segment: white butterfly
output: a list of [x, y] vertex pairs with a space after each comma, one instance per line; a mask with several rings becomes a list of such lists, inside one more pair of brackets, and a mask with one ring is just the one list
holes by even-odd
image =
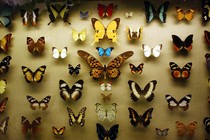
[[65, 47], [61, 50], [59, 50], [55, 47], [52, 47], [53, 58], [58, 59], [60, 57], [61, 58], [65, 58], [67, 55], [67, 47]]
[[106, 85], [104, 82], [99, 82], [101, 90], [103, 91], [108, 90], [108, 91], [111, 90], [112, 83], [110, 82], [109, 81]]
[[147, 45], [143, 44], [142, 46], [143, 48], [145, 57], [150, 57], [152, 55], [155, 57], [159, 57], [162, 49], [162, 44], [160, 44], [156, 46], [153, 48], [151, 48]]
[[115, 120], [116, 116], [116, 112], [117, 112], [116, 108], [117, 104], [115, 103], [110, 104], [112, 105], [102, 105], [99, 103], [94, 104], [96, 105], [96, 111], [98, 118], [100, 121], [104, 121], [106, 119], [110, 120], [108, 121], [110, 122]]
[[125, 16], [126, 18], [130, 18], [133, 17], [133, 12], [131, 11], [129, 12], [125, 12]]

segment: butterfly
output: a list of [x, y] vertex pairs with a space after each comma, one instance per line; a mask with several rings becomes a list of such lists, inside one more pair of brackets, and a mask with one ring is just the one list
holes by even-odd
[[39, 133], [38, 132], [40, 131], [41, 120], [41, 117], [38, 117], [33, 120], [31, 124], [28, 119], [26, 117], [22, 116], [21, 117], [22, 131], [22, 132], [24, 135], [29, 134], [35, 135]]
[[185, 66], [181, 69], [175, 62], [171, 62], [169, 63], [171, 71], [171, 76], [172, 74], [173, 78], [178, 79], [188, 79], [189, 78], [192, 65], [192, 62], [190, 62], [184, 65]]
[[96, 42], [100, 42], [106, 35], [107, 37], [110, 41], [115, 42], [119, 45], [119, 43], [117, 41], [117, 34], [116, 30], [118, 29], [120, 22], [120, 18], [116, 18], [111, 21], [107, 26], [107, 28], [105, 28], [102, 22], [95, 18], [91, 18], [92, 26], [93, 24], [93, 29], [95, 30], [94, 37], [94, 41], [91, 45], [91, 46]]
[[56, 135], [63, 135], [65, 131], [65, 127], [63, 127], [59, 129], [54, 126], [52, 126], [53, 134]]
[[202, 0], [202, 10], [203, 8], [202, 15], [202, 24], [205, 25], [210, 19], [210, 1], [208, 0]]
[[168, 1], [167, 1], [163, 3], [159, 6], [158, 10], [155, 10], [154, 6], [148, 1], [144, 1], [145, 9], [146, 21], [149, 23], [150, 22], [155, 18], [159, 18], [159, 19], [162, 23], [166, 23], [166, 17], [167, 17], [166, 13], [170, 2]]
[[104, 79], [106, 79], [106, 75], [108, 75], [109, 78], [113, 79], [117, 79], [120, 75], [120, 71], [119, 69], [121, 65], [122, 65], [124, 61], [131, 57], [134, 53], [131, 51], [127, 51], [123, 53], [122, 53], [111, 61], [111, 62], [108, 63], [108, 65], [103, 66], [97, 59], [90, 54], [82, 50], [80, 50], [77, 52], [80, 57], [81, 57], [87, 62], [91, 69], [90, 74], [91, 77], [92, 75], [94, 79], [98, 79], [102, 77], [103, 73], [104, 75]]
[[89, 11], [84, 11], [86, 12], [80, 11], [80, 18], [83, 19], [84, 19], [88, 18], [89, 14]]
[[206, 30], [204, 30], [204, 33], [207, 44], [210, 46], [210, 32]]
[[105, 100], [110, 101], [111, 99], [112, 93], [110, 93], [107, 95], [106, 95], [102, 93], [101, 95], [103, 100], [103, 101], [107, 101]]
[[131, 63], [129, 64], [131, 71], [131, 73], [134, 74], [141, 74], [143, 70], [143, 67], [144, 63], [139, 64], [137, 67]]
[[156, 128], [155, 129], [158, 136], [164, 136], [168, 135], [169, 128], [162, 129]]
[[52, 47], [53, 58], [58, 59], [59, 57], [62, 58], [62, 59], [67, 57], [67, 47], [65, 47], [61, 50], [57, 49], [56, 47]]
[[161, 53], [162, 48], [162, 44], [157, 45], [153, 48], [152, 49], [147, 45], [143, 44], [142, 46], [144, 53], [145, 57], [150, 57], [152, 55], [155, 57], [159, 57]]
[[126, 12], [124, 13], [126, 18], [130, 18], [133, 17], [134, 14], [131, 10], [130, 12]]
[[206, 132], [210, 134], [210, 117], [206, 117], [203, 119], [203, 123], [205, 126], [205, 128]]
[[24, 9], [20, 9], [21, 15], [21, 16], [23, 19], [22, 18], [23, 25], [27, 26], [28, 24], [29, 26], [29, 23], [34, 26], [36, 26], [38, 21], [38, 19], [37, 19], [39, 15], [38, 11], [39, 13], [39, 8], [37, 8], [32, 11], [27, 11]]
[[105, 129], [101, 124], [97, 123], [96, 124], [96, 129], [98, 137], [99, 140], [104, 140], [109, 138], [111, 140], [116, 140], [118, 132], [119, 126], [119, 124], [116, 124], [112, 126], [109, 130]]
[[7, 34], [0, 40], [1, 46], [1, 50], [5, 53], [7, 53], [9, 49], [9, 45], [11, 41], [12, 34], [10, 33], [8, 34]]
[[3, 94], [5, 92], [7, 84], [7, 82], [4, 78], [3, 80], [0, 80], [0, 94]]
[[48, 104], [51, 98], [51, 96], [47, 96], [40, 101], [38, 101], [34, 98], [33, 97], [28, 95], [27, 97], [26, 95], [26, 97], [30, 104], [30, 108], [34, 110], [38, 109], [38, 108], [43, 110], [43, 111], [47, 109], [48, 108]]
[[108, 119], [109, 122], [111, 122], [115, 120], [116, 116], [117, 109], [116, 108], [117, 104], [115, 103], [110, 104], [112, 105], [101, 105], [100, 103], [96, 103], [95, 105], [96, 107], [96, 111], [98, 118], [100, 121], [105, 121], [103, 120]]
[[5, 111], [6, 107], [6, 104], [8, 100], [8, 97], [5, 97], [0, 103], [0, 114], [1, 114]]
[[4, 57], [0, 63], [0, 74], [7, 73], [9, 70], [10, 60], [13, 58], [11, 56], [7, 56], [5, 57]]
[[138, 30], [136, 31], [134, 31], [127, 26], [126, 25], [127, 36], [128, 40], [138, 40], [142, 38], [143, 27], [138, 28]]
[[115, 5], [112, 3], [111, 3], [107, 6], [102, 4], [98, 4], [98, 8], [97, 8], [99, 16], [102, 18], [105, 17], [111, 17], [113, 13], [113, 11], [116, 6], [117, 5]]
[[174, 35], [172, 35], [173, 42], [174, 46], [174, 48], [176, 52], [185, 51], [185, 52], [188, 51], [192, 50], [193, 35], [192, 34], [188, 36], [185, 40], [186, 41], [182, 41], [178, 36]]
[[74, 74], [77, 75], [79, 74], [81, 67], [81, 65], [79, 63], [75, 68], [70, 64], [68, 64], [69, 74], [72, 75]]
[[13, 10], [13, 7], [12, 7], [8, 5], [3, 5], [0, 9], [0, 24], [6, 27], [8, 27], [11, 23], [11, 18], [10, 18], [12, 14]]
[[81, 89], [82, 91], [84, 82], [83, 80], [79, 80], [76, 82], [74, 84], [70, 89], [68, 85], [65, 81], [61, 80], [59, 82], [60, 95], [62, 99], [66, 101], [71, 98], [72, 99], [75, 101], [79, 100], [81, 98], [82, 94]]
[[185, 12], [184, 11], [184, 10], [179, 7], [176, 7], [177, 16], [177, 20], [182, 21], [180, 20], [186, 19], [187, 21], [191, 21], [192, 20], [194, 15], [196, 11], [196, 10], [192, 8]]
[[105, 49], [104, 49], [101, 47], [96, 47], [96, 48], [98, 51], [99, 56], [104, 56], [104, 55], [109, 57], [110, 56], [112, 51], [114, 48], [115, 47], [109, 47]]
[[147, 127], [150, 123], [150, 119], [152, 119], [152, 116], [153, 108], [149, 108], [149, 109], [145, 111], [143, 115], [138, 115], [138, 113], [132, 108], [130, 107], [128, 108], [129, 112], [130, 123], [135, 127], [137, 127], [137, 126], [139, 122], [141, 126], [141, 124], [145, 127]]
[[195, 121], [187, 125], [186, 125], [179, 121], [177, 121], [175, 122], [176, 126], [176, 128], [179, 130], [177, 132], [179, 136], [182, 136], [186, 134], [191, 137], [194, 135], [196, 127], [197, 122]]
[[40, 37], [37, 41], [38, 42], [34, 42], [34, 41], [31, 37], [27, 37], [27, 39], [28, 51], [33, 54], [39, 53], [38, 54], [43, 52], [44, 51], [45, 39], [44, 37]]
[[189, 103], [192, 97], [192, 96], [193, 95], [189, 94], [183, 97], [178, 101], [173, 97], [170, 95], [166, 94], [165, 97], [165, 98], [168, 103], [168, 107], [172, 112], [174, 109], [178, 109], [178, 107], [182, 109], [182, 111], [186, 111], [189, 107]]
[[206, 66], [208, 71], [210, 71], [210, 53], [206, 53], [205, 55], [206, 61]]
[[109, 90], [107, 91], [111, 90], [112, 82], [108, 82], [106, 85], [104, 82], [99, 82], [100, 87], [102, 91]]
[[6, 117], [1, 121], [0, 126], [0, 130], [4, 136], [5, 134], [6, 136], [7, 131], [8, 121], [9, 121], [9, 117]]
[[154, 98], [154, 93], [153, 93], [156, 87], [157, 81], [155, 80], [150, 81], [144, 88], [143, 91], [137, 83], [131, 80], [129, 80], [128, 83], [129, 87], [132, 92], [130, 94], [131, 99], [135, 102], [137, 102], [139, 100], [141, 96], [145, 96], [143, 97], [149, 102], [151, 102]]
[[[47, 5], [47, 9], [49, 13], [50, 22], [48, 24], [49, 26], [52, 22], [53, 24], [57, 19], [59, 17], [65, 22], [70, 23], [68, 24], [72, 24], [68, 21], [68, 19], [70, 15], [70, 10], [72, 5], [71, 0], [67, 0], [67, 3], [62, 5], [63, 6], [50, 3], [45, 4]], [[60, 7], [62, 8], [59, 8]]]
[[76, 117], [72, 110], [68, 107], [67, 106], [67, 110], [69, 115], [69, 125], [71, 126], [76, 123], [77, 124], [81, 125], [79, 126], [84, 126], [85, 122], [84, 118], [85, 116], [86, 107], [83, 107], [79, 112], [77, 116]]
[[84, 29], [80, 32], [76, 31], [78, 30], [72, 29], [72, 36], [74, 41], [79, 41], [77, 40], [85, 41], [86, 37], [87, 29], [86, 28]]

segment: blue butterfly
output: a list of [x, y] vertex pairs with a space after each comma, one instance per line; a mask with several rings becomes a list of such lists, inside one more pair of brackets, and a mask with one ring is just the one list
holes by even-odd
[[97, 51], [98, 49], [99, 56], [104, 56], [102, 55], [110, 56], [112, 51], [114, 48], [115, 47], [111, 47], [104, 49], [101, 47], [96, 47]]
[[12, 7], [8, 5], [3, 5], [5, 6], [1, 7], [0, 12], [0, 24], [1, 24], [6, 27], [7, 27], [11, 24], [11, 20], [10, 17], [12, 13], [13, 9]]
[[80, 11], [80, 18], [83, 19], [87, 18], [89, 15], [89, 11], [84, 12]]

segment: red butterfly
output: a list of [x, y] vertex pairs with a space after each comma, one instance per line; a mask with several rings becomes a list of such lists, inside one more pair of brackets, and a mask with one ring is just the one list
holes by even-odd
[[111, 3], [107, 6], [102, 4], [98, 4], [98, 13], [100, 17], [103, 17], [101, 18], [108, 16], [106, 17], [111, 17], [113, 13], [113, 10], [115, 6], [113, 3]]

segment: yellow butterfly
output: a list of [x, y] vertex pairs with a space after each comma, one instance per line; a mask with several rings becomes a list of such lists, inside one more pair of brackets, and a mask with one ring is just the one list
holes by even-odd
[[184, 12], [184, 10], [179, 7], [176, 7], [177, 17], [178, 20], [180, 21], [184, 19], [188, 20], [186, 21], [191, 21], [193, 18], [194, 14], [196, 10], [194, 9], [189, 9], [188, 11]]
[[117, 35], [116, 30], [118, 29], [120, 21], [120, 18], [116, 18], [111, 21], [108, 25], [107, 28], [105, 28], [102, 22], [95, 18], [91, 18], [92, 24], [95, 31], [94, 36], [94, 42], [90, 45], [92, 45], [96, 42], [100, 42], [106, 35], [107, 37], [107, 38], [113, 42], [116, 42], [119, 46], [119, 43], [117, 41]]
[[4, 79], [2, 80], [0, 80], [0, 94], [3, 94], [5, 91], [7, 85], [7, 81]]
[[2, 51], [6, 53], [8, 52], [9, 44], [10, 43], [12, 34], [10, 33], [6, 35], [1, 39], [3, 40], [0, 40], [0, 45], [2, 46], [0, 46]]
[[80, 39], [82, 41], [84, 41], [86, 39], [86, 35], [87, 29], [86, 28], [84, 29], [80, 32], [76, 31], [78, 30], [72, 29], [72, 36], [74, 41], [76, 41]]
[[134, 54], [133, 51], [127, 51], [123, 53], [122, 53], [111, 61], [111, 62], [108, 63], [108, 65], [104, 65], [104, 66], [94, 57], [90, 54], [82, 50], [77, 51], [78, 55], [86, 61], [90, 67], [91, 68], [90, 75], [91, 76], [95, 79], [98, 79], [102, 77], [102, 75], [104, 75], [104, 79], [106, 79], [106, 75], [108, 75], [109, 78], [113, 79], [117, 79], [120, 75], [120, 71], [119, 69], [123, 62], [129, 58]]

